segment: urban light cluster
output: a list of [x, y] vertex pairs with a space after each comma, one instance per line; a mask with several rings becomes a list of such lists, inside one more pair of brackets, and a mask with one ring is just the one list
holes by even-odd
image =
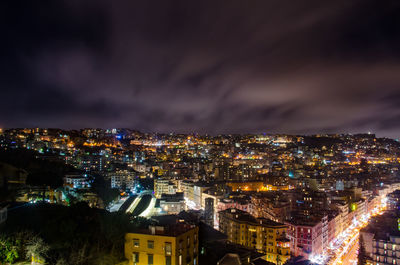
[[[395, 139], [377, 138], [374, 134], [342, 135], [315, 135], [311, 136], [262, 134], [258, 135], [220, 135], [150, 134], [127, 129], [86, 129], [71, 131], [38, 128], [34, 129], [8, 129], [0, 132], [0, 146], [6, 151], [29, 149], [43, 159], [58, 159], [77, 170], [65, 175], [62, 191], [48, 188], [45, 192], [47, 202], [68, 205], [71, 197], [88, 202], [91, 207], [102, 207], [112, 211], [120, 210], [129, 215], [152, 219], [170, 215], [178, 216], [178, 222], [193, 224], [193, 220], [198, 220], [223, 233], [229, 242], [260, 253], [265, 261], [280, 264], [308, 260], [317, 264], [351, 264], [355, 262], [360, 230], [368, 224], [368, 220], [385, 210], [386, 202], [385, 198], [400, 188], [399, 169], [400, 144]], [[120, 197], [107, 205], [103, 205], [92, 191], [93, 178], [102, 175], [108, 188], [117, 189]], [[26, 188], [19, 200], [36, 202], [44, 192]], [[142, 249], [140, 243], [134, 259], [142, 262], [142, 255], [152, 255], [149, 249]], [[193, 263], [201, 253], [187, 244], [192, 252], [188, 265]], [[183, 234], [189, 231], [193, 232], [192, 228], [182, 228]], [[132, 253], [125, 253], [133, 265]], [[143, 238], [148, 238], [154, 231], [149, 230]], [[136, 249], [135, 245], [128, 245], [126, 249]]]

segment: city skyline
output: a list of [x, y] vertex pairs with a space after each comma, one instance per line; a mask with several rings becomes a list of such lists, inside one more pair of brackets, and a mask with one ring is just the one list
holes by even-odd
[[319, 1], [264, 0], [198, 1], [171, 0], [123, 1], [97, 0], [45, 0], [41, 1], [3, 1], [0, 5], [0, 29], [2, 40], [0, 46], [0, 264], [103, 265], [365, 265], [400, 264], [400, 15], [400, 0], [359, 0]]
[[3, 58], [0, 63], [1, 111], [0, 128], [20, 127], [73, 128], [99, 127], [106, 128], [133, 128], [141, 131], [213, 134], [234, 133], [279, 133], [296, 134], [373, 132], [380, 137], [398, 138], [400, 127], [397, 121], [400, 116], [399, 69], [400, 20], [397, 15], [400, 5], [395, 1], [337, 1], [330, 3], [315, 1], [296, 3], [285, 1], [269, 1], [217, 3], [213, 1], [190, 3], [177, 1], [116, 3], [105, 1], [65, 1], [57, 3], [47, 1], [39, 3], [3, 3], [4, 16], [1, 25], [4, 41], [0, 45]]
[[[47, 264], [99, 264], [98, 260], [107, 257], [105, 264], [144, 265], [185, 265], [219, 264], [233, 256], [247, 261], [243, 265], [286, 265], [317, 264], [321, 265], [396, 264], [400, 262], [399, 200], [400, 196], [400, 143], [392, 139], [377, 137], [373, 134], [341, 135], [220, 135], [215, 137], [193, 134], [152, 134], [126, 129], [85, 129], [68, 131], [59, 129], [0, 129], [0, 233], [7, 234], [1, 240], [12, 245], [18, 244], [21, 234], [17, 232], [28, 224], [31, 232], [44, 231], [28, 237], [53, 250], [30, 254], [46, 259]], [[21, 254], [33, 244], [28, 241], [17, 251], [1, 248], [0, 261], [26, 261], [29, 257]], [[76, 245], [86, 245], [89, 239], [92, 243], [86, 259], [76, 260], [76, 251], [83, 252]], [[61, 251], [56, 244], [59, 240], [69, 243]]]

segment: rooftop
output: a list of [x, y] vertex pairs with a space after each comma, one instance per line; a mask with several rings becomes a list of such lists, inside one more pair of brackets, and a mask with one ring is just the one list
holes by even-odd
[[195, 228], [197, 226], [195, 225], [191, 225], [183, 222], [181, 223], [171, 224], [162, 226], [158, 225], [151, 225], [147, 228], [138, 228], [131, 231], [131, 233], [140, 234], [157, 235], [162, 236], [166, 236], [175, 237], [185, 233]]
[[361, 230], [361, 232], [372, 233], [374, 234], [374, 239], [379, 240], [389, 241], [390, 236], [400, 236], [400, 232], [398, 222], [399, 217], [400, 219], [400, 213], [397, 211], [386, 211], [384, 214], [376, 216], [372, 218], [367, 226]]
[[315, 226], [320, 222], [321, 222], [323, 216], [315, 214], [309, 215], [305, 215], [293, 213], [293, 215], [291, 219], [286, 222], [289, 223], [293, 225], [304, 226]]
[[277, 222], [274, 221], [269, 219], [263, 218], [256, 218], [248, 213], [244, 211], [234, 208], [230, 208], [223, 211], [220, 211], [219, 214], [224, 214], [228, 215], [228, 218], [237, 220], [237, 221], [241, 222], [245, 222], [252, 225], [258, 225], [270, 227], [285, 226], [285, 224]]

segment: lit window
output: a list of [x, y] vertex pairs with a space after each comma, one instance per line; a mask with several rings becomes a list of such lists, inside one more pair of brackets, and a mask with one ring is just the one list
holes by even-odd
[[139, 263], [139, 253], [138, 252], [134, 252], [133, 255], [133, 262], [134, 264]]
[[165, 245], [165, 255], [169, 255], [168, 256], [172, 255], [172, 246], [170, 242], [166, 242]]
[[139, 247], [140, 246], [139, 241], [139, 239], [133, 239], [133, 243], [134, 247]]

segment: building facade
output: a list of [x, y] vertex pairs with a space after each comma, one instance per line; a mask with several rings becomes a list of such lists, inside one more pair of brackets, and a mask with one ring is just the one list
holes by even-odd
[[374, 216], [366, 227], [360, 230], [360, 237], [362, 237], [367, 258], [367, 264], [379, 265], [388, 264], [400, 264], [400, 216], [398, 212], [392, 211], [387, 211], [382, 215]]
[[181, 223], [169, 226], [150, 226], [148, 230], [137, 231], [133, 233], [127, 233], [125, 236], [125, 256], [129, 261], [129, 265], [198, 265], [198, 227]]
[[162, 194], [160, 200], [160, 207], [162, 211], [162, 213], [167, 214], [178, 214], [182, 211], [186, 210], [186, 206], [183, 193], [179, 192], [175, 194]]
[[290, 242], [290, 246], [291, 252], [293, 256], [303, 256], [308, 259], [314, 256], [322, 255], [324, 250], [323, 246], [324, 242], [323, 233], [323, 229], [324, 223], [322, 219], [312, 219], [308, 220], [304, 218], [296, 218], [291, 221], [286, 222], [289, 227], [288, 230], [288, 234]]
[[246, 212], [233, 208], [232, 208], [219, 212], [219, 230], [228, 236], [228, 241], [238, 244], [265, 254], [264, 259], [275, 264], [284, 264], [290, 257], [290, 248], [289, 241], [286, 237], [287, 229], [287, 225], [263, 218], [256, 218]]
[[161, 199], [162, 194], [175, 194], [177, 191], [177, 186], [171, 180], [165, 179], [155, 179], [154, 182], [154, 189], [155, 197], [159, 199], [160, 197]]

